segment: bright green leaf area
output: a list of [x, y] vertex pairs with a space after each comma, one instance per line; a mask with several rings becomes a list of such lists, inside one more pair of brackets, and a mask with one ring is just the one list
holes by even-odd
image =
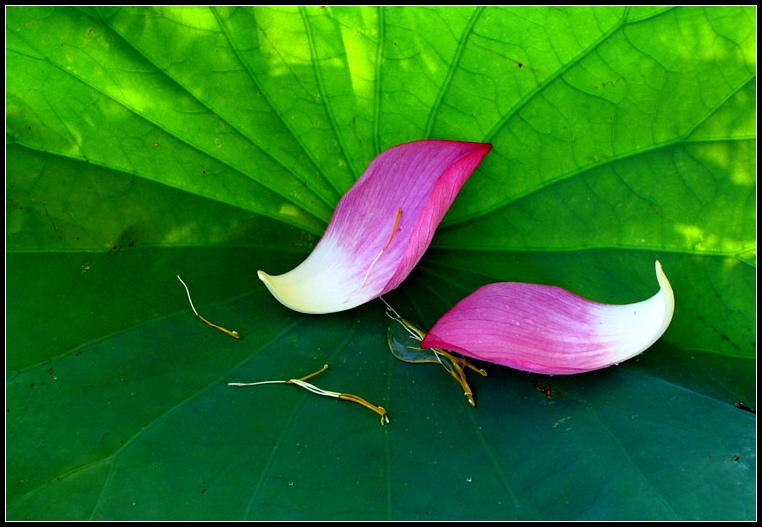
[[[756, 382], [756, 7], [172, 7], [6, 8], [6, 519], [63, 520], [753, 520], [756, 514]], [[417, 269], [386, 298], [402, 316], [424, 329], [476, 287], [496, 280], [552, 284], [604, 303], [635, 303], [657, 292], [653, 261], [660, 260], [675, 290], [676, 311], [666, 335], [641, 356], [615, 367], [576, 376], [536, 376], [481, 362], [489, 376], [468, 375], [477, 405], [471, 408], [454, 380], [439, 365], [402, 363], [387, 348], [385, 307], [379, 300], [339, 314], [313, 316], [294, 313], [276, 302], [255, 274], [287, 272], [306, 257], [324, 230], [336, 203], [380, 151], [400, 143], [429, 137], [493, 143], [493, 148], [461, 191]], [[309, 381], [324, 389], [357, 395], [389, 411], [389, 425], [360, 405], [311, 393], [291, 383], [232, 388], [225, 383], [300, 378], [328, 364], [329, 369]], [[234, 340], [196, 319], [177, 275], [187, 282], [200, 315], [244, 336]]]

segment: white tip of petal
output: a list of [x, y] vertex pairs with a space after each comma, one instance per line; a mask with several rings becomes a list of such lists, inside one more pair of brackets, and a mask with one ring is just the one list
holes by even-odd
[[336, 295], [339, 291], [332, 290], [327, 288], [322, 291], [316, 291], [320, 286], [320, 281], [302, 280], [302, 273], [287, 273], [283, 275], [272, 276], [260, 270], [257, 275], [273, 296], [283, 305], [295, 311], [308, 314], [324, 314], [349, 309], [355, 306], [346, 302], [344, 298], [337, 298]]
[[660, 302], [663, 306], [663, 313], [661, 326], [657, 330], [648, 344], [643, 348], [644, 350], [649, 347], [661, 337], [670, 325], [674, 313], [675, 303], [674, 294], [671, 285], [664, 272], [661, 264], [657, 259], [655, 266], [657, 280], [661, 289], [653, 298], [659, 298]]

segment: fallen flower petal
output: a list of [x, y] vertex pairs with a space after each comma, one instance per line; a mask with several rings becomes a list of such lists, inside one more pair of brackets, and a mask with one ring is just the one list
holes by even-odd
[[674, 312], [674, 294], [658, 260], [655, 265], [660, 291], [647, 300], [627, 305], [609, 305], [588, 300], [558, 287], [510, 282], [486, 285], [459, 302], [432, 327], [421, 344], [421, 348], [443, 348], [465, 356], [498, 364], [525, 371], [546, 374], [576, 374], [614, 365], [638, 355], [659, 339], [669, 326]]
[[396, 146], [384, 151], [371, 162], [364, 173], [339, 202], [324, 235], [308, 258], [292, 271], [274, 277], [259, 270], [258, 275], [276, 299], [293, 310], [306, 313], [329, 313], [347, 310], [376, 298], [400, 285], [416, 265], [431, 242], [436, 228], [451, 205], [460, 189], [491, 148], [490, 144], [439, 140], [422, 140]]

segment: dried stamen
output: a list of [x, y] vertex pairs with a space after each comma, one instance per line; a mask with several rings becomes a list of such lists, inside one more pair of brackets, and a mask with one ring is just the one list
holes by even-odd
[[193, 304], [189, 290], [187, 286], [178, 274], [177, 277], [178, 279], [185, 288], [188, 298], [189, 302], [194, 313], [199, 319], [208, 325], [225, 333], [229, 335], [234, 338], [239, 339], [241, 338], [240, 334], [236, 331], [232, 331], [210, 322], [198, 313], [195, 308]]
[[[461, 387], [470, 405], [475, 407], [475, 402], [472, 391], [469, 386], [464, 368], [468, 368], [484, 376], [488, 376], [486, 371], [473, 365], [465, 359], [451, 354], [441, 348], [430, 348], [426, 350], [400, 343], [403, 347], [397, 348], [394, 340], [390, 340], [389, 344], [393, 354], [401, 360], [414, 363], [429, 362], [438, 362], [456, 380]], [[422, 330], [400, 316], [384, 298], [380, 297], [381, 301], [387, 306], [387, 316], [402, 326], [412, 340], [422, 342], [426, 335]], [[429, 354], [421, 355], [425, 350]]]
[[368, 269], [360, 286], [358, 289], [362, 289], [364, 286], [372, 269], [383, 253], [391, 244], [396, 234], [399, 221], [400, 217], [402, 213], [402, 209], [398, 208], [393, 224], [391, 234], [389, 239], [383, 248], [379, 252], [373, 261]]
[[304, 381], [326, 370], [329, 366], [326, 364], [319, 370], [313, 373], [298, 379], [263, 381], [248, 383], [234, 383], [232, 382], [226, 383], [230, 386], [252, 386], [266, 384], [294, 384], [316, 394], [351, 401], [360, 404], [380, 415], [382, 425], [389, 423], [388, 412], [382, 407], [371, 404], [362, 398], [352, 394], [347, 394], [325, 390], [317, 387], [312, 384]]

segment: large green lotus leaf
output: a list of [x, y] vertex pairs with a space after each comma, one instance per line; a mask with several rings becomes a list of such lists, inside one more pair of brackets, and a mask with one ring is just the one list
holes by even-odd
[[[756, 14], [755, 7], [170, 7], [6, 8], [6, 518], [38, 520], [741, 520], [756, 518]], [[281, 306], [255, 277], [258, 268], [277, 275], [300, 263], [317, 243], [337, 202], [375, 155], [392, 145], [428, 137], [491, 142], [494, 147], [461, 191], [419, 267], [386, 299], [406, 318], [425, 328], [476, 287], [496, 280], [553, 284], [602, 302], [628, 304], [655, 293], [654, 260], [661, 260], [678, 300], [673, 322], [663, 338], [642, 355], [617, 367], [575, 376], [540, 376], [478, 362], [489, 376], [468, 375], [478, 404], [471, 408], [455, 382], [439, 365], [402, 363], [388, 352], [385, 307], [378, 300], [347, 312], [321, 316], [300, 315]], [[293, 383], [235, 387], [226, 383], [302, 378], [328, 364], [330, 368], [309, 380], [324, 390], [355, 394], [389, 411], [390, 423], [358, 404], [308, 392]], [[244, 336], [234, 340], [196, 319], [177, 275], [187, 283], [201, 315]]]

